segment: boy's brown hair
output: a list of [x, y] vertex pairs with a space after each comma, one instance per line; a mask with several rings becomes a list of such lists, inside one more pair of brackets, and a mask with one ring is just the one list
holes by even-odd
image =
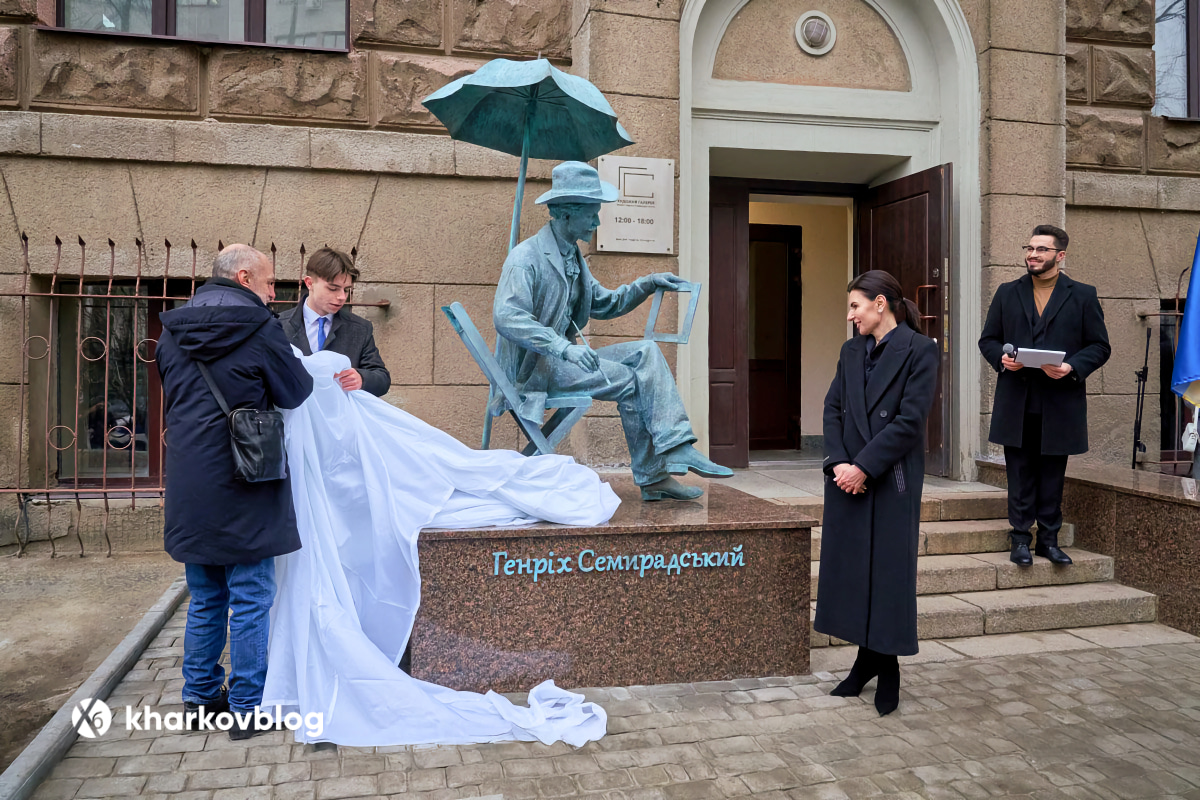
[[327, 247], [323, 247], [312, 254], [306, 265], [306, 274], [331, 282], [343, 275], [349, 275], [352, 283], [357, 282], [360, 274], [350, 257], [344, 252]]

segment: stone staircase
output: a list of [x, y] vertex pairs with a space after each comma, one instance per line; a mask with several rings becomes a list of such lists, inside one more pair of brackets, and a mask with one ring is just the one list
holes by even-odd
[[[1033, 567], [1021, 568], [1009, 562], [1005, 495], [1001, 493], [964, 493], [958, 497], [923, 501], [918, 563], [918, 633], [920, 640], [949, 639], [987, 635], [1148, 622], [1156, 620], [1156, 596], [1115, 582], [1112, 558], [1075, 548], [1073, 525], [1065, 525], [1058, 538], [1075, 561], [1070, 567], [1058, 567], [1035, 555]], [[812, 586], [814, 615], [822, 531], [814, 527], [812, 545]], [[812, 630], [811, 646], [815, 648], [846, 644]]]

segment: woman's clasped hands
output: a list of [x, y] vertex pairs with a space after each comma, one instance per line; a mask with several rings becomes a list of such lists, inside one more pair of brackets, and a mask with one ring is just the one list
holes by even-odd
[[833, 466], [835, 484], [846, 493], [853, 494], [865, 493], [865, 482], [868, 476], [858, 467], [847, 462]]

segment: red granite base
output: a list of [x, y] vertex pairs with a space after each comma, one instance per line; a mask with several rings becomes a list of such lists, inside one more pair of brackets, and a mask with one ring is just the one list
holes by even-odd
[[[794, 508], [772, 504], [713, 482], [700, 502], [644, 503], [628, 478], [611, 481], [624, 502], [609, 525], [592, 528], [540, 525], [528, 528], [424, 532], [421, 540], [422, 604], [412, 637], [413, 676], [459, 690], [524, 691], [549, 678], [566, 687], [643, 685], [808, 673], [811, 521]], [[524, 570], [525, 560], [548, 559], [535, 567], [556, 570], [534, 576]], [[686, 555], [683, 566], [669, 570], [672, 558]], [[637, 556], [636, 567], [625, 570], [626, 556]], [[645, 556], [663, 555], [658, 567]]]
[[[1200, 556], [1200, 492], [1194, 479], [1120, 467], [1079, 464], [1073, 458], [1068, 467], [1063, 502], [1064, 520], [1075, 525], [1074, 546], [1114, 558], [1115, 581], [1157, 595], [1158, 622], [1200, 636]], [[1006, 486], [1004, 464], [979, 460], [980, 480], [1000, 486]]]

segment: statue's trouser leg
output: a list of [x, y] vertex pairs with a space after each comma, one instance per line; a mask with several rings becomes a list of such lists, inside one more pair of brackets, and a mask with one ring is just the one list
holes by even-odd
[[656, 342], [637, 341], [612, 345], [596, 350], [602, 361], [602, 373], [587, 373], [567, 362], [554, 364], [551, 394], [569, 394], [585, 392], [597, 400], [617, 401], [630, 453], [633, 476], [637, 485], [647, 485], [667, 477], [666, 466], [661, 456], [673, 448], [696, 440], [668, 364]]

